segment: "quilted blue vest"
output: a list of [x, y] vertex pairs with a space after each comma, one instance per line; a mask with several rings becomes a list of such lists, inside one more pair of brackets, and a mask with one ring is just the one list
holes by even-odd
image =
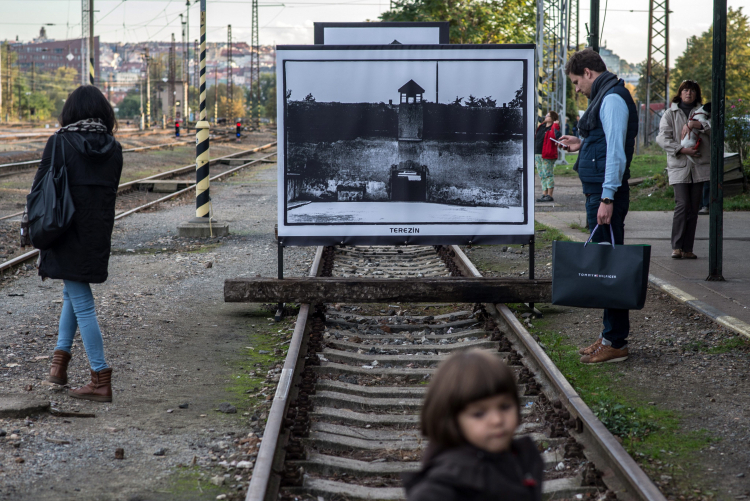
[[[601, 124], [598, 128], [591, 130], [580, 151], [578, 161], [578, 174], [583, 186], [583, 193], [588, 194], [601, 194], [603, 190], [602, 185], [605, 179], [606, 153], [607, 149], [604, 131]], [[627, 162], [622, 181], [624, 185], [630, 177], [629, 168], [634, 151], [635, 140], [638, 130], [638, 116], [636, 106], [629, 91], [624, 87], [624, 83], [621, 79], [617, 84], [608, 91], [605, 96], [614, 93], [622, 97], [627, 105], [629, 113], [626, 137], [624, 145]]]

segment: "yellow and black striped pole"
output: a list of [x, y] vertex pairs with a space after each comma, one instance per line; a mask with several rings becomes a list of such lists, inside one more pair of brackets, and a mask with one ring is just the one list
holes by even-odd
[[207, 120], [206, 101], [206, 0], [201, 0], [200, 6], [200, 89], [199, 120], [196, 125], [196, 218], [210, 218], [209, 203], [210, 199], [209, 194], [209, 124]]
[[89, 0], [88, 7], [89, 5], [89, 84], [94, 86], [95, 80], [95, 68], [94, 64], [95, 58], [95, 51], [94, 28], [94, 0]]

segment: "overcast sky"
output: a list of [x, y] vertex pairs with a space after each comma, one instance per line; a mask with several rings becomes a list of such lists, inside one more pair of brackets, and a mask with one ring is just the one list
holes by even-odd
[[[292, 90], [292, 100], [300, 100], [311, 93], [318, 102], [360, 103], [365, 102], [399, 103], [399, 88], [412, 79], [424, 90], [424, 99], [434, 103], [436, 98], [436, 77], [440, 79], [438, 101], [445, 104], [453, 103], [456, 97], [491, 97], [501, 105], [514, 99], [516, 90], [521, 87], [523, 80], [523, 63], [515, 61], [502, 62], [492, 61], [481, 62], [445, 61], [399, 61], [365, 62], [355, 61], [307, 62], [291, 61], [286, 64], [287, 90]], [[439, 63], [439, 72], [435, 71]]]
[[[354, 22], [377, 19], [380, 13], [388, 9], [389, 2], [378, 0], [260, 0], [261, 6], [259, 10], [261, 44], [305, 44], [313, 42], [313, 23], [317, 21], [326, 22]], [[95, 31], [106, 41], [134, 42], [148, 40], [169, 40], [172, 32], [180, 41], [181, 31], [179, 14], [186, 11], [185, 0], [95, 0], [96, 23]], [[0, 39], [20, 38], [23, 42], [37, 36], [42, 24], [53, 23], [47, 29], [48, 37], [59, 39], [80, 37], [81, 2], [77, 0], [0, 0], [3, 12], [0, 22]], [[609, 0], [606, 18], [603, 7], [608, 2], [601, 2], [602, 10], [600, 17], [603, 21], [602, 41], [617, 54], [631, 62], [643, 61], [647, 55], [648, 0]], [[683, 52], [688, 36], [701, 34], [710, 26], [713, 2], [709, 0], [672, 1], [670, 57], [672, 61]], [[208, 41], [226, 41], [226, 25], [232, 23], [234, 39], [250, 42], [251, 14], [251, 0], [207, 0]], [[190, 7], [190, 39], [196, 39], [198, 34], [199, 5], [195, 4]], [[581, 38], [586, 37], [584, 24], [588, 19], [589, 13], [586, 0], [581, 0]], [[730, 7], [743, 7], [750, 14], [750, 0], [727, 0]]]

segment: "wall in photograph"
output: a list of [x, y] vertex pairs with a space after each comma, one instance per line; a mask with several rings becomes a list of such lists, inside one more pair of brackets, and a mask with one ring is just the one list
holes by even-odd
[[528, 98], [534, 50], [527, 46], [447, 46], [325, 47], [279, 47], [278, 54], [279, 109], [284, 109], [279, 131], [279, 237], [286, 245], [332, 243], [474, 243], [526, 242], [533, 233], [533, 206], [528, 197], [533, 192], [532, 129], [533, 105]]

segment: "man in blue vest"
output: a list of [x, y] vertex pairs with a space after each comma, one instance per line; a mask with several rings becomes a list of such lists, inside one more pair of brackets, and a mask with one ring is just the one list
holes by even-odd
[[[616, 244], [622, 245], [624, 241], [624, 221], [629, 208], [629, 187], [627, 181], [630, 177], [629, 165], [632, 159], [638, 127], [637, 109], [629, 92], [624, 86], [624, 81], [608, 71], [600, 55], [589, 48], [573, 54], [566, 66], [565, 70], [576, 90], [589, 98], [589, 106], [577, 125], [580, 138], [566, 135], [560, 138], [568, 151], [580, 151], [575, 168], [578, 172], [586, 199], [587, 226], [592, 229], [599, 225], [593, 238], [593, 242], [611, 242], [610, 227]], [[595, 343], [579, 351], [582, 363], [589, 364], [625, 361], [628, 357], [627, 339], [630, 327], [628, 310], [614, 309], [605, 309], [603, 317], [604, 329]]]

